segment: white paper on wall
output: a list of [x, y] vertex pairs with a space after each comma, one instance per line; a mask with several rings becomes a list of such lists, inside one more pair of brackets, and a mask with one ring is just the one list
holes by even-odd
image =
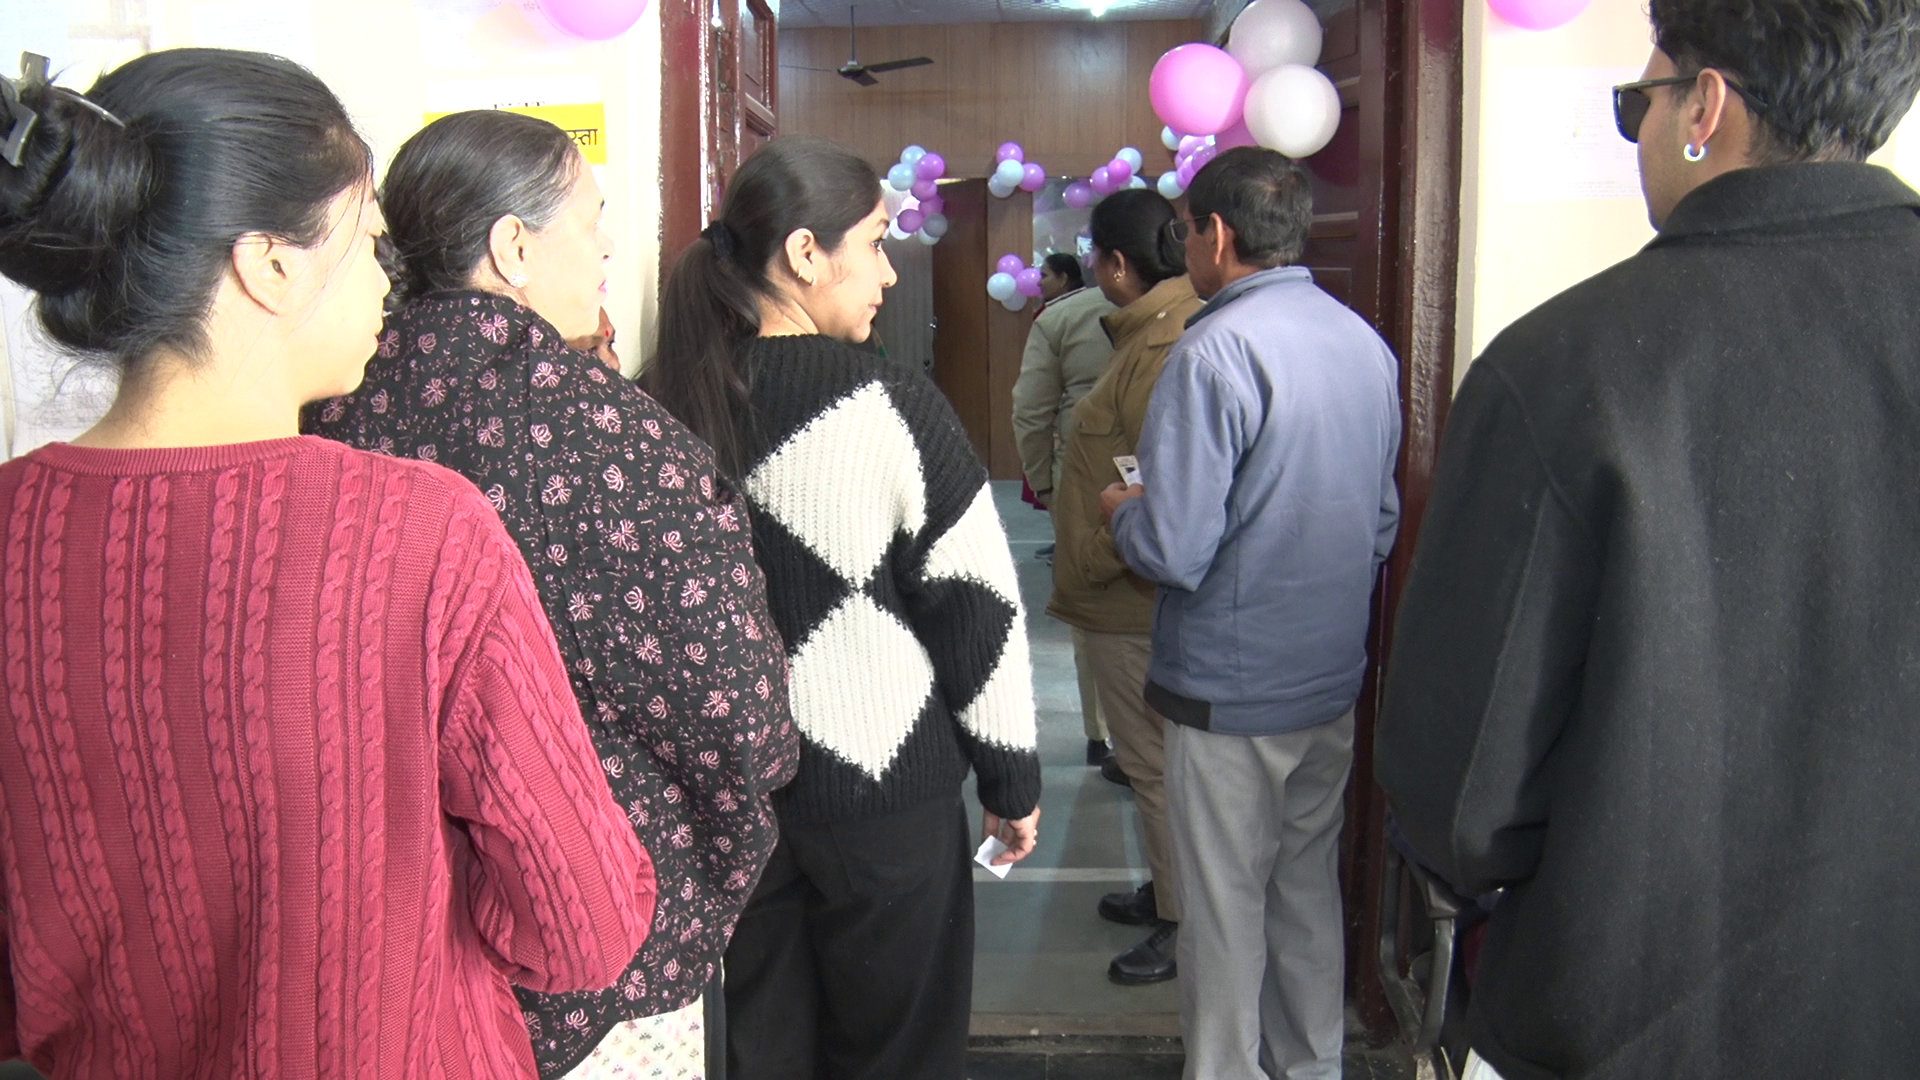
[[111, 404], [118, 382], [112, 370], [99, 365], [83, 364], [57, 349], [43, 337], [31, 311], [33, 294], [0, 277], [0, 321], [4, 322], [7, 367], [4, 373], [9, 407], [0, 418], [8, 421], [0, 447], [0, 459], [20, 456], [45, 443], [69, 440], [93, 426]]
[[0, 0], [0, 74], [11, 76], [18, 74], [20, 56], [23, 51], [31, 51], [51, 58], [56, 73], [71, 61], [68, 30], [69, 12], [66, 0]]
[[1502, 176], [1501, 193], [1506, 202], [1536, 202], [1642, 198], [1636, 149], [1617, 132], [1612, 109], [1612, 86], [1640, 79], [1640, 67], [1521, 67], [1502, 72], [1492, 105], [1490, 141], [1501, 148], [1489, 164]]
[[222, 0], [214, 3], [195, 3], [191, 9], [192, 41], [194, 45], [251, 50], [281, 56], [311, 68], [315, 61], [315, 26], [312, 0]]

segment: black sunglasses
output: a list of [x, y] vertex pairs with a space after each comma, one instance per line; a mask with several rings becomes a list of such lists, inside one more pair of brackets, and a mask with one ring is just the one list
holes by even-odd
[[[1613, 88], [1613, 104], [1617, 130], [1626, 141], [1637, 144], [1641, 127], [1651, 107], [1651, 99], [1645, 91], [1653, 88], [1694, 83], [1698, 79], [1697, 75], [1679, 76], [1624, 84]], [[1726, 85], [1756, 113], [1763, 112], [1767, 106], [1763, 101], [1731, 79], [1725, 79]]]

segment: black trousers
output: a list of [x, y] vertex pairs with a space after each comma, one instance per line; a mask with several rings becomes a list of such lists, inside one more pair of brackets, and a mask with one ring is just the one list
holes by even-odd
[[738, 925], [726, 955], [728, 1080], [964, 1080], [971, 997], [974, 934], [970, 831], [958, 796], [882, 816], [854, 821], [798, 824], [782, 819], [780, 843]]

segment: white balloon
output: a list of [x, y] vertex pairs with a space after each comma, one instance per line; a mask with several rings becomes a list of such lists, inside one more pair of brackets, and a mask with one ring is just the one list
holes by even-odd
[[1149, 186], [1143, 177], [1135, 174], [1130, 180], [1127, 186], [1130, 189], [1144, 189]]
[[1254, 81], [1245, 101], [1245, 121], [1258, 143], [1293, 158], [1306, 158], [1325, 148], [1338, 129], [1342, 111], [1338, 90], [1327, 76], [1313, 67], [1290, 64], [1271, 70]]
[[934, 246], [940, 242], [940, 237], [931, 234], [924, 228], [915, 234], [916, 238], [925, 246]]
[[1024, 164], [1020, 161], [1010, 158], [1000, 162], [993, 175], [993, 179], [999, 181], [1002, 186], [1010, 187], [1017, 186], [1024, 177]]
[[1316, 13], [1301, 0], [1253, 0], [1234, 21], [1226, 49], [1244, 68], [1249, 79], [1256, 79], [1267, 72], [1288, 64], [1311, 66], [1317, 63], [1322, 50], [1324, 32]]
[[896, 240], [906, 240], [910, 235], [901, 230], [896, 220], [896, 222], [890, 224], [884, 235], [885, 239]]
[[900, 162], [909, 166], [915, 166], [926, 154], [928, 150], [917, 144], [911, 144], [904, 148], [900, 157]]
[[923, 222], [921, 231], [931, 236], [936, 240], [945, 236], [950, 227], [949, 219], [943, 214], [933, 214], [927, 216]]
[[1018, 296], [1016, 279], [1010, 274], [997, 272], [989, 277], [986, 287], [987, 293], [992, 299], [1005, 302], [1011, 297]]
[[1125, 160], [1136, 174], [1144, 167], [1144, 158], [1139, 150], [1129, 146], [1121, 149], [1116, 156], [1118, 159]]
[[988, 181], [988, 188], [991, 194], [1000, 199], [1010, 198], [1016, 189], [1016, 185], [1003, 184], [997, 175]]
[[1028, 299], [1025, 295], [1016, 292], [1013, 296], [1002, 301], [1003, 306], [1010, 312], [1019, 312], [1025, 307]]
[[1180, 141], [1180, 136], [1169, 127], [1163, 127], [1161, 140], [1164, 147], [1170, 151], [1177, 151]]
[[1178, 197], [1184, 193], [1184, 189], [1180, 185], [1176, 171], [1167, 171], [1160, 176], [1157, 182], [1157, 190], [1164, 197], [1170, 200]]

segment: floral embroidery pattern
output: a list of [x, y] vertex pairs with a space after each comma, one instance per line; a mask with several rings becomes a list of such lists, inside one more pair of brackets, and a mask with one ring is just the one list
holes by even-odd
[[626, 1031], [631, 1018], [671, 1012], [699, 998], [777, 837], [770, 795], [792, 778], [799, 744], [787, 707], [785, 654], [767, 614], [764, 580], [754, 564], [744, 499], [717, 478], [711, 452], [634, 385], [572, 350], [537, 316], [504, 298], [463, 291], [432, 294], [390, 318], [360, 392], [307, 410], [307, 431], [392, 453], [432, 458], [473, 480], [497, 509], [529, 561], [614, 796], [655, 861], [660, 890], [652, 934], [625, 976], [606, 992], [556, 995], [520, 994], [543, 1077], [554, 1077], [586, 1059], [610, 1031]]

